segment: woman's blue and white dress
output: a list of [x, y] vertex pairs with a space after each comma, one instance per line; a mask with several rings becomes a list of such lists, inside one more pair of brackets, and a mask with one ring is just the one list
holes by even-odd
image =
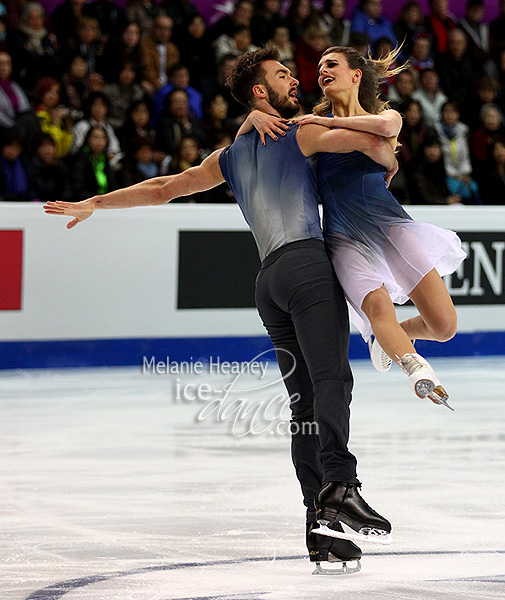
[[366, 294], [384, 285], [394, 302], [401, 304], [406, 302], [410, 293], [427, 273], [435, 267], [441, 276], [454, 272], [466, 256], [457, 233], [429, 224], [414, 221], [386, 188], [384, 168], [362, 153], [356, 151], [347, 154], [319, 153], [317, 160], [317, 176], [319, 191], [324, 209], [324, 235], [336, 273], [345, 292], [350, 308], [351, 319], [367, 341], [372, 334], [371, 324], [361, 307]]

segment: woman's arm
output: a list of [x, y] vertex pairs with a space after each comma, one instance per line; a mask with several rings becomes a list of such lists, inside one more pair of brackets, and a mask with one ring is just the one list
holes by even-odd
[[311, 123], [322, 125], [326, 127], [337, 127], [370, 133], [384, 137], [397, 137], [402, 127], [402, 117], [396, 110], [386, 110], [376, 115], [368, 114], [356, 116], [344, 117], [320, 117], [316, 115], [306, 115], [293, 120], [300, 126]]
[[290, 129], [287, 124], [288, 120], [275, 115], [268, 114], [258, 110], [252, 110], [249, 114], [238, 131], [235, 139], [244, 134], [250, 131], [255, 127], [258, 131], [262, 144], [265, 145], [265, 134], [272, 138], [274, 141], [278, 139], [276, 134], [285, 135], [284, 131]]

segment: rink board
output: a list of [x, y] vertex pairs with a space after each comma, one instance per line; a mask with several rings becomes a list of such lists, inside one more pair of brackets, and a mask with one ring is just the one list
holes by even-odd
[[[45, 215], [39, 204], [15, 205], [0, 202], [0, 368], [139, 364], [145, 354], [180, 361], [219, 355], [226, 360], [248, 360], [271, 347], [254, 305], [254, 280], [259, 264], [254, 242], [237, 205], [175, 205], [100, 212], [71, 231], [65, 228], [66, 218]], [[504, 287], [505, 207], [409, 207], [409, 212], [414, 218], [458, 231], [469, 257], [455, 275], [445, 280], [458, 310], [459, 334], [448, 344], [428, 344], [420, 350], [429, 355], [503, 354], [505, 346], [505, 296]], [[355, 332], [351, 341], [351, 357], [366, 357], [366, 347]], [[400, 319], [415, 314], [412, 306], [397, 309]]]

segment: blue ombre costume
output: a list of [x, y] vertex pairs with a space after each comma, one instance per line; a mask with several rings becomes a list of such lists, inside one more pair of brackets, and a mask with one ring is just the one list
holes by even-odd
[[270, 139], [264, 148], [256, 131], [251, 131], [238, 137], [233, 144], [223, 151], [219, 159], [221, 170], [236, 199], [252, 232], [257, 244], [261, 260], [277, 249], [288, 243], [305, 239], [323, 239], [317, 201], [318, 196], [315, 172], [315, 160], [306, 158], [301, 152], [296, 139], [297, 128], [292, 127], [276, 145]]
[[[262, 265], [256, 281], [256, 305], [275, 348], [280, 369], [291, 400], [292, 420], [292, 459], [302, 488], [308, 523], [315, 522], [314, 498], [323, 484], [330, 481], [356, 483], [356, 459], [347, 448], [349, 428], [352, 376], [348, 361], [349, 321], [345, 298], [325, 249], [318, 211], [318, 198], [314, 161], [308, 159], [301, 153], [296, 137], [297, 127], [293, 127], [275, 142], [268, 137], [264, 147], [255, 129], [239, 137], [220, 154], [219, 163], [223, 176], [231, 188], [257, 243]], [[317, 430], [309, 427], [316, 422]]]
[[384, 285], [395, 303], [407, 302], [408, 295], [428, 272], [435, 267], [441, 276], [454, 272], [467, 255], [462, 251], [460, 240], [454, 232], [425, 223], [415, 222], [396, 200], [386, 187], [384, 178], [385, 169], [358, 151], [346, 154], [320, 153], [317, 160], [317, 179], [324, 210], [324, 235], [336, 273], [345, 293], [350, 306], [351, 319], [366, 340], [372, 335], [370, 322], [361, 308], [365, 295]]

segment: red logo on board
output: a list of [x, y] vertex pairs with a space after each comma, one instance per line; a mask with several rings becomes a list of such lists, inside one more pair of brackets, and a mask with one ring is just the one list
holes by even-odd
[[0, 310], [21, 310], [22, 288], [23, 246], [23, 230], [0, 230]]

